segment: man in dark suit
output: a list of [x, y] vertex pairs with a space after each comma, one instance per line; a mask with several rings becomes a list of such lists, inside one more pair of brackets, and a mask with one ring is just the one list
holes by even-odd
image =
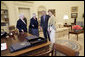
[[24, 20], [24, 15], [22, 14], [18, 17], [20, 17], [18, 21], [17, 20], [17, 25], [16, 26], [19, 30], [19, 32], [27, 32], [27, 25], [25, 21]]
[[48, 15], [46, 15], [46, 11], [42, 11], [43, 16], [42, 14], [41, 18], [40, 29], [43, 29], [43, 33], [46, 40], [47, 40], [47, 37], [50, 41], [49, 35], [47, 30], [48, 26], [48, 21], [50, 16]]

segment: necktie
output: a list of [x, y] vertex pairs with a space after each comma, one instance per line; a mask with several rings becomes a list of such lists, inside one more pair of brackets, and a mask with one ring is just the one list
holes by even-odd
[[45, 14], [44, 16], [44, 22], [45, 20]]

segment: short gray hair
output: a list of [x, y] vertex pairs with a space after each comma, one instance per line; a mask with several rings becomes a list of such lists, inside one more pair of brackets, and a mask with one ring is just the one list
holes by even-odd
[[36, 15], [36, 13], [33, 13], [33, 17], [37, 16]]
[[19, 17], [21, 20], [23, 15], [24, 17], [24, 14], [20, 14]]

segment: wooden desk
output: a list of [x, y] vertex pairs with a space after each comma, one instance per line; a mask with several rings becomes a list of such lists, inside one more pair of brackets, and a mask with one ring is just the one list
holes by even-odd
[[[46, 52], [46, 50], [49, 48], [50, 42], [49, 41], [40, 45], [35, 46], [28, 48], [13, 53], [10, 53], [10, 51], [9, 48], [11, 44], [18, 43], [19, 42], [25, 41], [26, 39], [24, 39], [26, 36], [32, 36], [30, 34], [26, 33], [24, 35], [19, 35], [17, 36], [16, 34], [14, 38], [8, 38], [6, 39], [6, 38], [3, 38], [1, 39], [1, 43], [3, 43], [6, 42], [7, 44], [8, 49], [4, 51], [1, 51], [1, 56], [20, 56], [25, 54], [25, 55], [28, 55], [28, 56], [31, 55], [31, 56], [34, 55], [36, 53], [38, 54], [40, 52], [40, 50], [42, 51], [42, 50], [45, 50], [44, 52]], [[40, 49], [38, 52], [36, 52], [39, 49]], [[27, 53], [27, 54], [26, 54]]]
[[72, 34], [73, 34], [77, 35], [77, 40], [78, 42], [78, 34], [84, 33], [84, 30], [78, 32], [70, 31], [68, 34], [68, 38], [69, 40], [69, 35]]

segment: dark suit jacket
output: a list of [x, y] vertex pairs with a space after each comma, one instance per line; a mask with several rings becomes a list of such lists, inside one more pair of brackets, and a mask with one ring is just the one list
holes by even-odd
[[[34, 18], [31, 18], [30, 21], [30, 27], [34, 29], [38, 29], [38, 22], [36, 17], [36, 21]], [[35, 27], [32, 26], [33, 24], [34, 26]]]
[[41, 21], [40, 26], [45, 29], [46, 28], [47, 30], [48, 25], [48, 21], [50, 16], [48, 15], [45, 16], [45, 22], [43, 16], [41, 16]]
[[23, 28], [24, 32], [27, 32], [27, 26], [20, 18], [17, 22], [16, 28], [17, 27], [19, 30], [20, 33]]

